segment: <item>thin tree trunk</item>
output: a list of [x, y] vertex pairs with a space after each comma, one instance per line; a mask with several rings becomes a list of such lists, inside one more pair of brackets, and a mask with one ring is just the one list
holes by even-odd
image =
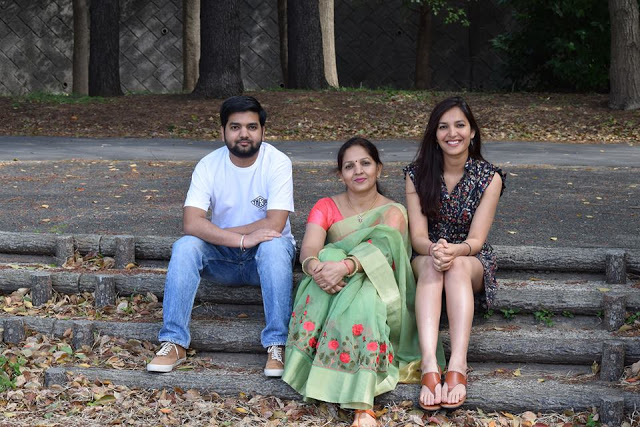
[[289, 0], [287, 4], [288, 50], [288, 83], [291, 88], [316, 90], [328, 87], [324, 72], [324, 64], [322, 40], [322, 33], [320, 23], [318, 0], [301, 1], [297, 0]]
[[193, 93], [194, 96], [210, 98], [222, 98], [242, 94], [244, 89], [241, 75], [240, 54], [240, 41], [238, 11], [238, 0], [201, 0], [200, 15], [201, 55], [199, 63], [199, 77]]
[[334, 0], [319, 0], [319, 13], [322, 35], [324, 66], [324, 71], [327, 82], [332, 87], [338, 88], [339, 86], [336, 62], [335, 37], [334, 12]]
[[426, 2], [419, 7], [419, 25], [416, 52], [415, 89], [429, 89], [431, 85], [430, 51], [432, 44], [432, 15], [430, 7]]
[[287, 0], [278, 0], [278, 21], [280, 44], [280, 59], [283, 82], [284, 87], [288, 87], [288, 38], [287, 34], [288, 30], [287, 21]]
[[88, 0], [73, 0], [73, 26], [74, 34], [73, 57], [73, 74], [72, 93], [80, 95], [88, 95], [89, 91], [89, 76], [90, 24], [90, 20]]
[[640, 108], [640, 26], [639, 9], [637, 0], [609, 0], [609, 8], [611, 27], [611, 50], [609, 106], [613, 109], [631, 110]]
[[119, 68], [119, 21], [120, 15], [119, 0], [93, 0], [90, 6], [90, 46], [89, 69], [89, 96], [123, 96], [120, 83]]
[[198, 70], [200, 55], [200, 0], [183, 0], [183, 91], [190, 92], [194, 90], [198, 77]]

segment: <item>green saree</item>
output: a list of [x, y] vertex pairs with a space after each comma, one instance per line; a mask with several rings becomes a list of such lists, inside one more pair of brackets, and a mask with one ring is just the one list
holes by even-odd
[[[419, 379], [419, 363], [409, 363], [420, 359], [420, 355], [414, 310], [415, 282], [410, 263], [411, 246], [408, 235], [406, 210], [401, 204], [391, 203], [369, 211], [361, 224], [355, 217], [346, 218], [332, 225], [327, 232], [327, 243], [317, 256], [323, 261], [338, 261], [353, 254], [362, 265], [364, 272], [355, 274], [341, 291], [332, 295], [321, 290], [311, 277], [303, 278], [297, 289], [285, 353], [285, 368], [282, 379], [300, 393], [306, 401], [315, 400], [337, 403], [346, 408], [367, 409], [373, 406], [374, 397], [394, 389], [399, 381], [412, 382], [411, 377]], [[402, 230], [386, 225], [385, 221], [393, 214], [397, 218], [400, 210], [403, 220]], [[439, 342], [438, 359], [442, 366], [445, 355]]]

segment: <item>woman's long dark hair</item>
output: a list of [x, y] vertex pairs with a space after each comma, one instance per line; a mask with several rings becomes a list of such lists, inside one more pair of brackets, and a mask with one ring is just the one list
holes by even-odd
[[422, 211], [425, 216], [433, 218], [438, 215], [440, 207], [441, 177], [443, 173], [443, 155], [437, 141], [437, 130], [441, 117], [452, 108], [457, 107], [463, 112], [475, 134], [469, 147], [469, 157], [479, 160], [484, 160], [481, 154], [481, 139], [480, 130], [469, 106], [463, 98], [457, 96], [446, 99], [437, 104], [432, 111], [415, 161], [415, 185], [420, 201]]

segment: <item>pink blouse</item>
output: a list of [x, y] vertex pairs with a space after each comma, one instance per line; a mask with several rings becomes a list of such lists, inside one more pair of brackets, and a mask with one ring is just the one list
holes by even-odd
[[308, 216], [307, 222], [317, 224], [321, 226], [326, 231], [335, 223], [343, 219], [342, 215], [332, 198], [326, 197], [318, 200], [311, 210]]

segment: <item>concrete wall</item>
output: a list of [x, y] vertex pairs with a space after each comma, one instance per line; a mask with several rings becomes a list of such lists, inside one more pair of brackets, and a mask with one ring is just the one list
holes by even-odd
[[[341, 86], [413, 88], [417, 25], [417, 13], [402, 0], [376, 1], [352, 0], [336, 0], [335, 13], [337, 64]], [[23, 94], [35, 91], [69, 93], [72, 86], [72, 57], [73, 41], [72, 0], [0, 0], [0, 94]], [[121, 82], [124, 91], [157, 93], [180, 92], [182, 87], [182, 0], [121, 0], [120, 49]], [[503, 75], [501, 60], [491, 51], [488, 41], [504, 29], [506, 14], [491, 0], [469, 3], [469, 16], [472, 24], [468, 29], [456, 24], [446, 26], [438, 16], [434, 21], [434, 44], [431, 55], [434, 87], [440, 89], [494, 89], [509, 85]], [[241, 0], [242, 47], [241, 60], [244, 85], [247, 90], [281, 87], [283, 81], [280, 67], [277, 16], [277, 0]]]

